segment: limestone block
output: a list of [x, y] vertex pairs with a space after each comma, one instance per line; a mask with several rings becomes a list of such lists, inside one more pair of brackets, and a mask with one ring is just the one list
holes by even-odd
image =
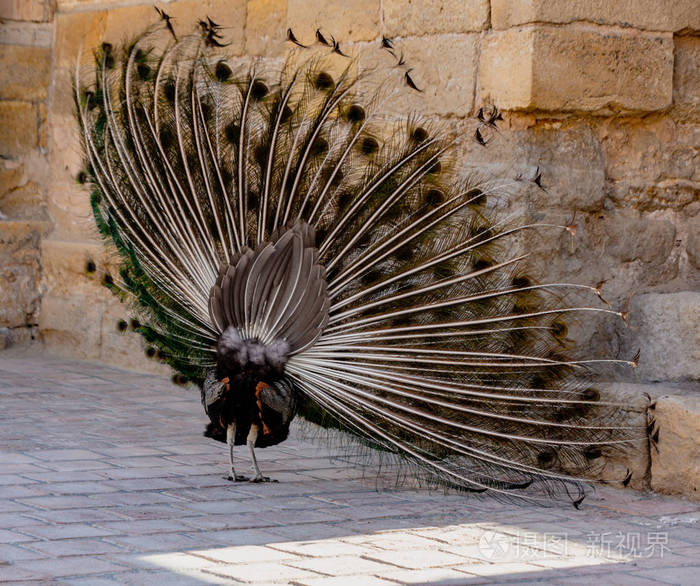
[[3, 161], [0, 165], [0, 198], [4, 197], [10, 192], [22, 186], [26, 182], [24, 170], [23, 166], [19, 163], [14, 161]]
[[[79, 358], [103, 359], [102, 342], [105, 326], [104, 313], [111, 304], [121, 305], [117, 298], [101, 284], [105, 274], [117, 274], [116, 268], [110, 263], [111, 257], [104, 245], [87, 242], [70, 242], [48, 239], [42, 243], [43, 282], [46, 292], [43, 298], [39, 325], [43, 339], [49, 351]], [[94, 263], [94, 272], [89, 271], [88, 262]]]
[[647, 34], [582, 26], [556, 27], [538, 25], [489, 34], [483, 43], [480, 62], [480, 79], [482, 99], [508, 110], [611, 111], [652, 111], [667, 108], [672, 102], [673, 38], [669, 33]]
[[46, 222], [24, 221], [0, 221], [0, 327], [17, 327], [36, 322], [40, 298], [40, 237], [47, 232], [51, 225]]
[[3, 82], [0, 86], [0, 99], [28, 101], [46, 100], [50, 79], [50, 67], [51, 59], [50, 50], [46, 48], [0, 45], [0, 78]]
[[43, 197], [37, 184], [30, 181], [7, 191], [3, 193], [2, 180], [4, 174], [0, 170], [0, 212], [6, 216], [13, 219], [34, 220], [41, 220], [48, 221], [49, 219], [46, 213]]
[[519, 29], [489, 34], [482, 41], [479, 69], [479, 78], [481, 99], [498, 104], [501, 109], [509, 110], [534, 108], [536, 105], [533, 94], [534, 64], [534, 30]]
[[35, 183], [39, 186], [44, 186], [50, 181], [49, 170], [49, 165], [46, 157], [36, 150], [22, 156], [21, 160], [15, 159], [0, 159], [0, 197], [7, 195], [13, 190], [24, 186], [31, 182]]
[[622, 353], [626, 356], [631, 356], [639, 348], [641, 352], [640, 363], [636, 373], [641, 381], [679, 381], [700, 380], [700, 291], [685, 291], [676, 293], [648, 293], [633, 296], [629, 313], [629, 330], [623, 339]]
[[287, 15], [288, 26], [292, 28], [296, 36], [303, 42], [311, 42], [315, 39], [314, 35], [317, 28], [321, 28], [325, 32], [332, 35], [341, 43], [352, 41], [367, 41], [379, 38], [379, 16], [380, 4], [379, 0], [330, 0], [322, 2], [315, 0], [288, 0], [287, 7]]
[[622, 211], [611, 216], [605, 220], [605, 227], [608, 238], [605, 247], [605, 252], [619, 262], [627, 262], [640, 261], [644, 263], [661, 264], [668, 258], [672, 251], [676, 233], [675, 225], [667, 219], [656, 219], [645, 216], [640, 216], [633, 212], [626, 212]]
[[646, 434], [647, 416], [646, 407], [649, 402], [648, 397], [654, 397], [659, 391], [655, 389], [653, 385], [644, 385], [629, 383], [604, 383], [596, 385], [601, 392], [601, 399], [624, 405], [628, 408], [624, 414], [624, 425], [636, 428], [635, 434], [639, 440], [615, 446], [610, 449], [603, 469], [600, 475], [601, 479], [613, 480], [613, 486], [617, 485], [614, 480], [624, 479], [629, 471], [631, 477], [628, 487], [639, 490], [648, 489], [649, 485], [648, 470], [650, 459]]
[[37, 47], [51, 49], [53, 40], [53, 24], [49, 23], [26, 22], [12, 21], [2, 21], [0, 24], [0, 44], [30, 47]]
[[383, 106], [383, 111], [388, 114], [398, 114], [403, 116], [412, 111], [427, 114], [466, 116], [472, 111], [474, 87], [474, 69], [476, 62], [478, 34], [454, 35], [450, 34], [427, 37], [409, 37], [401, 40], [401, 49], [405, 59], [413, 68], [410, 74], [414, 82], [422, 92], [418, 92], [407, 87], [403, 78], [404, 71], [392, 67], [395, 61], [386, 51], [368, 51], [360, 53], [359, 62], [361, 70], [376, 68], [383, 71], [387, 67], [387, 74], [396, 76], [395, 81], [402, 86], [399, 101], [387, 100]]
[[700, 37], [690, 36], [679, 36], [674, 38], [675, 48], [674, 75], [674, 88], [673, 97], [674, 105], [700, 105]]
[[67, 297], [61, 297], [51, 294], [47, 294], [42, 301], [41, 313], [39, 323], [42, 338], [48, 350], [53, 353], [79, 359], [99, 359], [101, 355], [101, 321], [105, 303], [103, 300], [74, 293]]
[[14, 101], [1, 101], [0, 106], [0, 157], [12, 157], [21, 156], [37, 146], [38, 136], [38, 116], [36, 106], [30, 103]]
[[287, 20], [287, 0], [249, 0], [247, 5], [246, 26], [245, 34], [246, 38], [246, 54], [269, 56], [279, 56], [284, 53], [286, 36]]
[[91, 11], [93, 12], [57, 13], [55, 18], [54, 67], [74, 70], [77, 62], [78, 55], [81, 54], [81, 64], [90, 65], [94, 63], [93, 50], [101, 44], [104, 35], [107, 19], [107, 11]]
[[487, 27], [489, 16], [489, 0], [384, 0], [382, 4], [386, 33], [388, 37], [414, 35], [419, 36], [430, 34], [470, 32], [483, 30]]
[[[81, 64], [90, 65], [94, 62], [93, 50], [105, 41], [114, 44], [126, 43], [151, 25], [157, 25], [159, 18], [151, 3], [116, 7], [106, 10], [59, 13], [56, 17], [55, 58], [54, 67], [73, 70], [82, 45]], [[190, 0], [175, 2], [167, 5], [167, 11], [173, 18], [173, 26], [179, 34], [184, 35], [198, 30], [198, 21], [206, 15], [225, 28], [223, 32], [224, 42], [230, 43], [228, 50], [233, 54], [241, 54], [244, 45], [245, 3], [241, 0], [234, 2], [223, 0]]]
[[[112, 259], [107, 248], [100, 243], [90, 242], [55, 240], [53, 234], [51, 239], [45, 239], [41, 245], [41, 256], [43, 268], [43, 280], [48, 296], [68, 298], [72, 295], [80, 295], [96, 299], [108, 299], [112, 294], [102, 284], [102, 279], [105, 274], [117, 275], [117, 269], [113, 264]], [[89, 261], [93, 262], [95, 266], [94, 272], [89, 272], [87, 266]], [[99, 328], [99, 322], [93, 326]]]
[[[222, 42], [229, 43], [227, 50], [233, 54], [241, 54], [244, 46], [244, 29], [246, 21], [246, 0], [188, 0], [174, 2], [163, 7], [173, 19], [173, 25], [177, 34], [184, 35], [199, 31], [198, 20], [208, 17], [222, 26]], [[128, 41], [145, 30], [147, 26], [159, 23], [159, 17], [151, 3], [143, 5], [126, 6], [110, 9], [107, 14], [103, 40], [116, 44]]]
[[613, 119], [603, 122], [599, 128], [600, 141], [603, 147], [607, 178], [612, 182], [608, 195], [613, 199], [643, 210], [650, 210], [670, 208], [680, 209], [697, 199], [698, 182], [700, 178], [700, 167], [697, 163], [698, 130], [691, 124], [678, 123], [669, 117], [655, 117], [647, 119]]
[[[499, 183], [507, 183], [508, 200], [514, 204], [518, 202], [525, 204], [531, 213], [550, 213], [554, 210], [563, 210], [563, 216], [571, 216], [574, 210], [599, 209], [605, 196], [605, 180], [603, 152], [597, 134], [586, 121], [560, 122], [542, 122], [534, 128], [524, 129], [516, 128], [510, 119], [505, 121], [498, 133], [492, 133], [488, 147], [482, 147], [474, 139], [475, 120], [467, 120], [458, 125], [456, 132], [468, 138], [458, 146], [459, 160], [464, 161], [466, 169], [491, 178], [498, 178]], [[546, 191], [539, 188], [531, 181], [535, 176], [538, 166], [542, 176], [542, 185]]]
[[[157, 360], [146, 358], [141, 337], [130, 329], [126, 332], [120, 332], [117, 326], [120, 320], [130, 321], [131, 309], [101, 284], [104, 274], [117, 275], [116, 256], [107, 247], [100, 243], [47, 239], [42, 242], [41, 257], [43, 268], [43, 281], [46, 292], [42, 301], [40, 324], [43, 339], [48, 349], [52, 352], [79, 358], [98, 359], [103, 362], [142, 371], [167, 374], [170, 370]], [[86, 267], [89, 261], [93, 262], [96, 270], [90, 273]]]
[[55, 115], [51, 125], [50, 142], [51, 159], [50, 164], [52, 180], [47, 189], [47, 208], [56, 226], [53, 238], [67, 240], [100, 240], [99, 235], [95, 226], [90, 203], [90, 186], [78, 184], [75, 178], [83, 166], [83, 161], [77, 124], [72, 117], [59, 118]]
[[613, 2], [602, 0], [558, 0], [554, 2], [550, 0], [491, 0], [491, 21], [494, 29], [503, 29], [528, 23], [545, 22], [564, 24], [579, 21], [587, 21], [595, 23], [664, 31], [676, 31], [688, 28], [696, 30], [700, 28], [700, 14], [695, 0], [620, 0]]
[[651, 486], [653, 490], [669, 494], [681, 494], [696, 500], [700, 500], [700, 390], [664, 396], [658, 399], [654, 413], [659, 434], [656, 449], [651, 449]]
[[46, 0], [4, 0], [0, 5], [0, 19], [5, 19], [25, 21], [50, 21], [53, 10], [51, 1]]

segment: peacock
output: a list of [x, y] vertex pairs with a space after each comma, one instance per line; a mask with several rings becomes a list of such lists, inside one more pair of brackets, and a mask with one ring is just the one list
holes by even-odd
[[[89, 186], [96, 227], [120, 260], [118, 274], [105, 275], [104, 284], [133, 308], [137, 330], [182, 381], [198, 386], [209, 422], [204, 434], [229, 446], [228, 480], [265, 482], [253, 450], [284, 442], [296, 415], [401, 461], [417, 476], [434, 484], [469, 492], [519, 496], [542, 504], [560, 498], [579, 506], [594, 479], [629, 482], [629, 478], [605, 478], [605, 459], [633, 442], [646, 441], [646, 431], [628, 423], [627, 415], [640, 406], [614, 402], [590, 382], [596, 365], [638, 361], [578, 357], [567, 338], [569, 317], [627, 316], [610, 308], [597, 286], [538, 282], [528, 267], [527, 235], [545, 229], [575, 234], [575, 225], [562, 226], [502, 219], [488, 202], [507, 191], [506, 181], [484, 180], [457, 170], [459, 137], [440, 123], [411, 112], [399, 119], [389, 113], [406, 95], [424, 92], [395, 41], [385, 37], [372, 48], [373, 66], [365, 67], [331, 35], [319, 29], [313, 39], [300, 39], [288, 29], [289, 50], [283, 64], [243, 63], [227, 53], [223, 27], [206, 16], [188, 34], [176, 33], [169, 16], [161, 10], [159, 21], [122, 47], [106, 43], [95, 49], [94, 75], [76, 71], [75, 99], [86, 164], [80, 180]], [[473, 139], [480, 149], [498, 134], [502, 115], [496, 106], [483, 106], [476, 115]], [[250, 479], [234, 470], [234, 446], [248, 445], [254, 475]], [[592, 297], [590, 302], [568, 304], [571, 291]], [[544, 188], [538, 169], [533, 188]]]

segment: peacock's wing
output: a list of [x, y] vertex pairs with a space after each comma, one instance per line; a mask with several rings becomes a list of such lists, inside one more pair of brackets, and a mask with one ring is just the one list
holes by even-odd
[[[143, 331], [179, 371], [201, 383], [215, 362], [220, 339], [250, 344], [246, 351], [282, 353], [255, 345], [287, 344], [285, 375], [305, 399], [303, 408], [309, 417], [320, 410], [357, 437], [414, 463], [434, 481], [468, 490], [547, 489], [581, 499], [578, 477], [603, 467], [608, 453], [644, 437], [644, 430], [625, 424], [625, 406], [613, 404], [587, 383], [586, 368], [597, 361], [572, 358], [566, 344], [566, 315], [621, 314], [598, 307], [568, 305], [567, 291], [600, 292], [593, 287], [560, 284], [540, 285], [527, 273], [519, 247], [532, 229], [574, 229], [531, 224], [521, 225], [491, 217], [486, 202], [503, 192], [454, 173], [454, 141], [440, 125], [412, 118], [398, 124], [381, 112], [417, 87], [385, 51], [386, 66], [369, 69], [326, 48], [295, 50], [277, 76], [268, 75], [259, 63], [239, 75], [211, 31], [183, 37], [173, 44], [170, 30], [161, 25], [120, 50], [105, 45], [98, 51], [95, 81], [76, 87], [77, 110], [83, 133], [94, 212], [101, 233], [115, 244], [124, 264], [116, 291], [135, 298], [147, 317]], [[478, 143], [499, 119], [495, 112], [487, 122], [479, 118]]]

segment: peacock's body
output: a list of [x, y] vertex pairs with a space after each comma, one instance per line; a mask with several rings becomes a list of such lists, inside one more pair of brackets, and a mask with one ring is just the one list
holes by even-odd
[[[196, 33], [177, 40], [166, 14], [163, 22], [120, 50], [106, 44], [96, 53], [96, 79], [86, 84], [77, 79], [76, 97], [97, 227], [119, 252], [123, 268], [108, 284], [121, 297], [135, 301], [143, 335], [176, 371], [202, 388], [202, 401], [211, 421], [205, 435], [229, 443], [263, 447], [284, 441], [296, 412], [312, 420], [335, 424], [364, 442], [404, 458], [436, 482], [472, 491], [523, 489], [530, 499], [564, 493], [577, 505], [585, 492], [579, 476], [590, 477], [609, 452], [644, 435], [624, 422], [625, 407], [605, 400], [586, 382], [585, 365], [596, 361], [572, 359], [566, 350], [566, 314], [619, 313], [599, 307], [567, 307], [562, 294], [574, 285], [538, 285], [526, 272], [522, 254], [514, 253], [509, 238], [536, 227], [489, 220], [485, 204], [490, 191], [450, 170], [453, 142], [442, 129], [414, 117], [398, 125], [381, 116], [382, 105], [402, 92], [420, 91], [402, 63], [359, 73], [356, 62], [319, 32], [315, 48], [306, 48], [289, 30], [289, 40], [298, 45], [274, 83], [259, 64], [237, 75], [226, 58], [218, 25], [207, 18]], [[480, 111], [476, 140], [482, 144], [501, 116]], [[395, 55], [391, 40], [384, 38], [381, 53]], [[257, 480], [264, 480], [253, 457]], [[577, 286], [593, 294], [598, 288]]]

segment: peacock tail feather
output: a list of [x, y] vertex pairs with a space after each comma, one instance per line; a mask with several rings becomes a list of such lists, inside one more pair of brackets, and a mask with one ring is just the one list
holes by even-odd
[[[623, 314], [599, 305], [599, 288], [559, 283], [539, 284], [528, 272], [525, 253], [519, 253], [514, 240], [534, 230], [572, 230], [572, 226], [527, 225], [492, 217], [486, 201], [500, 190], [454, 172], [455, 138], [439, 125], [414, 115], [399, 124], [383, 114], [388, 102], [397, 103], [403, 93], [419, 89], [389, 58], [388, 66], [360, 71], [357, 60], [324, 46], [294, 49], [278, 72], [262, 63], [236, 68], [220, 42], [217, 24], [202, 21], [198, 32], [175, 40], [170, 28], [159, 24], [120, 48], [105, 44], [95, 52], [94, 79], [76, 75], [76, 108], [84, 142], [86, 169], [97, 230], [118, 252], [122, 269], [107, 285], [138, 312], [141, 333], [176, 371], [200, 387], [222, 359], [240, 361], [260, 353], [299, 393], [302, 416], [336, 427], [417, 467], [434, 482], [464, 490], [501, 494], [516, 487], [524, 498], [545, 501], [560, 495], [578, 505], [586, 492], [586, 480], [600, 477], [607, 456], [645, 438], [644, 430], [626, 423], [627, 413], [643, 407], [612, 402], [590, 384], [590, 369], [614, 360], [576, 359], [567, 342], [567, 318]], [[569, 306], [566, 294], [577, 290], [591, 296], [591, 305]]]

